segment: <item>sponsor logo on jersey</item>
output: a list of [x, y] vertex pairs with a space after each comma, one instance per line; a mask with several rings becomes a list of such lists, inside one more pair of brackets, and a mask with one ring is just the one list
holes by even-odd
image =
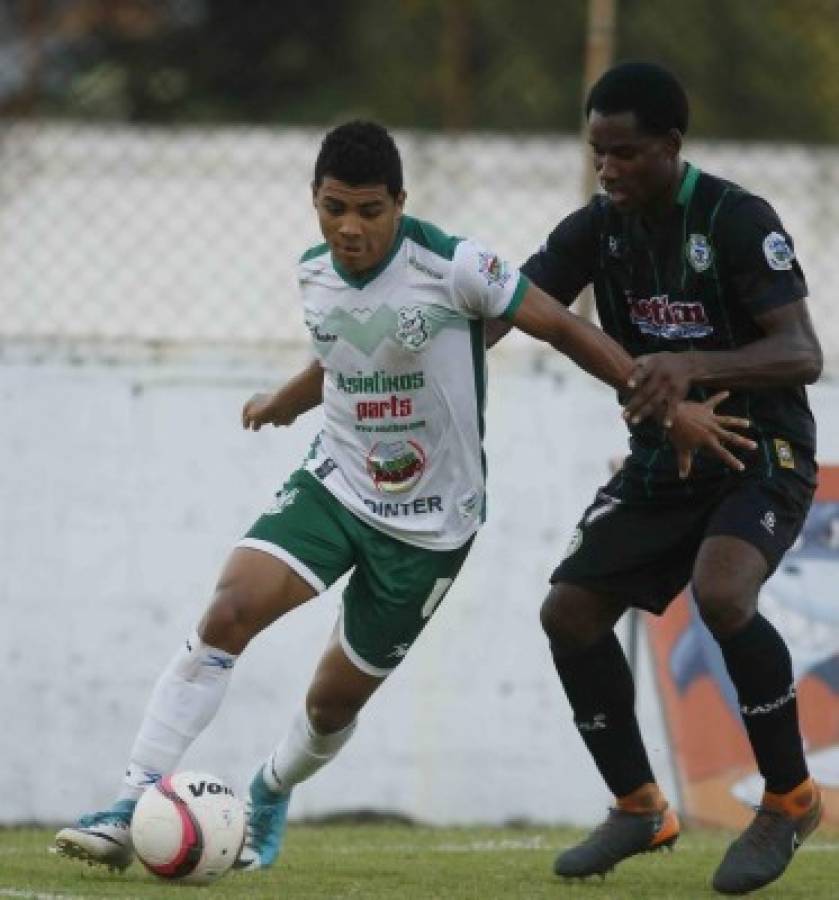
[[795, 460], [791, 446], [788, 441], [776, 437], [773, 441], [776, 455], [779, 464], [781, 468], [791, 469], [795, 469]]
[[691, 234], [688, 239], [686, 244], [685, 251], [688, 261], [694, 270], [699, 273], [703, 272], [710, 268], [713, 262], [713, 251], [707, 237], [701, 234]]
[[403, 306], [398, 311], [398, 321], [396, 335], [397, 340], [407, 349], [413, 351], [420, 351], [428, 341], [430, 335], [426, 318], [421, 306]]
[[479, 508], [481, 497], [481, 493], [476, 490], [472, 490], [460, 498], [457, 502], [457, 507], [459, 515], [464, 519], [468, 519], [475, 516]]
[[392, 374], [380, 370], [369, 374], [359, 371], [354, 375], [345, 375], [338, 372], [335, 378], [335, 384], [338, 390], [344, 393], [351, 394], [363, 393], [370, 394], [385, 394], [400, 391], [418, 390], [424, 387], [424, 373], [420, 371], [398, 374]]
[[321, 480], [325, 479], [330, 473], [337, 469], [337, 464], [332, 458], [328, 457], [319, 465], [315, 468], [314, 472], [317, 477]]
[[512, 276], [507, 263], [494, 253], [481, 251], [478, 255], [478, 261], [479, 273], [484, 276], [489, 286], [498, 285], [502, 287], [509, 281]]
[[371, 419], [378, 419], [408, 417], [413, 415], [413, 400], [409, 397], [399, 397], [395, 395], [386, 400], [378, 400], [360, 401], [356, 403], [356, 415], [359, 422]]
[[670, 301], [668, 293], [645, 298], [626, 297], [630, 310], [630, 320], [642, 333], [664, 338], [670, 340], [703, 338], [714, 332], [704, 306], [701, 302]]
[[408, 256], [408, 263], [413, 267], [422, 273], [438, 280], [442, 280], [446, 277], [444, 274], [431, 268], [423, 262], [417, 259], [414, 255]]
[[265, 515], [275, 515], [280, 514], [286, 509], [293, 504], [296, 499], [299, 492], [299, 488], [293, 488], [289, 490], [282, 490], [277, 493], [275, 499], [270, 507], [265, 510]]
[[375, 515], [385, 518], [389, 518], [402, 516], [419, 515], [443, 511], [442, 497], [436, 495], [417, 498], [410, 502], [399, 502], [364, 499], [364, 503]]
[[777, 271], [790, 270], [795, 256], [794, 252], [785, 236], [777, 232], [772, 231], [766, 236], [763, 242], [763, 249], [766, 260], [770, 268]]
[[409, 490], [418, 482], [423, 473], [426, 463], [426, 455], [420, 444], [414, 440], [378, 441], [368, 453], [366, 464], [367, 470], [377, 490], [383, 493], [399, 493]]
[[311, 311], [305, 316], [304, 322], [314, 341], [323, 343], [324, 342], [330, 343], [338, 340], [338, 335], [334, 333], [323, 331], [321, 327], [321, 323], [322, 316], [315, 312]]

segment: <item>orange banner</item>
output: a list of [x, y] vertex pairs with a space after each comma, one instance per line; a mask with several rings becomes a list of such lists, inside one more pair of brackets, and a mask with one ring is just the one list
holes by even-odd
[[[750, 805], [758, 802], [763, 788], [738, 711], [735, 691], [727, 674], [719, 647], [703, 624], [692, 599], [686, 591], [677, 598], [663, 617], [644, 615], [684, 816], [697, 823], [742, 828], [752, 817]], [[801, 534], [761, 593], [760, 610], [778, 628], [789, 646], [795, 675], [801, 725], [810, 771], [824, 789], [827, 820], [839, 825], [839, 573], [839, 466], [821, 467], [816, 498]]]

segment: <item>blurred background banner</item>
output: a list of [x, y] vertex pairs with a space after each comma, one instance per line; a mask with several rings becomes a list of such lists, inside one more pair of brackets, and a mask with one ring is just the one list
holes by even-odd
[[[720, 648], [703, 623], [693, 600], [687, 591], [678, 597], [666, 617], [645, 616], [655, 661], [655, 671], [671, 745], [682, 812], [697, 823], [743, 828], [752, 816], [748, 804], [759, 804], [763, 787], [739, 713], [736, 693], [726, 671]], [[826, 821], [839, 824], [839, 609], [835, 597], [839, 568], [839, 467], [822, 467], [818, 492], [802, 533], [761, 593], [761, 610], [785, 636], [792, 658], [801, 724], [810, 771], [823, 788]]]
[[[309, 352], [294, 277], [295, 261], [319, 236], [309, 188], [314, 159], [326, 129], [352, 117], [376, 117], [393, 130], [403, 152], [410, 214], [481, 241], [520, 263], [595, 189], [580, 113], [586, 86], [615, 59], [644, 58], [668, 64], [683, 79], [693, 104], [686, 158], [769, 199], [796, 240], [826, 358], [826, 376], [811, 389], [822, 462], [839, 462], [839, 115], [839, 0], [212, 0], [0, 0], [0, 614], [0, 655], [12, 675], [0, 696], [0, 823], [67, 820], [110, 801], [151, 684], [201, 613], [226, 555], [305, 453], [320, 420], [313, 411], [289, 429], [243, 432], [241, 402], [295, 374]], [[524, 336], [513, 334], [492, 352], [487, 430], [490, 518], [456, 584], [338, 762], [295, 791], [294, 817], [372, 807], [435, 823], [534, 821], [595, 823], [610, 799], [576, 732], [537, 619], [548, 580], [596, 486], [605, 480], [603, 460], [625, 453], [626, 433], [613, 392]], [[240, 661], [224, 708], [184, 761], [242, 788], [298, 709], [315, 661], [338, 614], [335, 589], [260, 636]], [[679, 797], [680, 773], [655, 685], [655, 662], [644, 631], [635, 645], [624, 621], [618, 629], [637, 665], [639, 715], [657, 777], [670, 797]], [[813, 626], [790, 613], [781, 623], [786, 636], [807, 648]], [[808, 741], [825, 736], [807, 719]]]
[[693, 105], [686, 157], [769, 198], [797, 242], [832, 374], [839, 371], [839, 307], [832, 301], [839, 276], [839, 78], [839, 0], [680, 0], [547, 0], [523, 5], [515, 0], [283, 0], [0, 0], [0, 340], [23, 353], [68, 341], [175, 348], [205, 344], [232, 349], [302, 342], [292, 275], [294, 262], [316, 234], [307, 185], [324, 128], [355, 115], [379, 118], [396, 131], [405, 156], [410, 212], [480, 238], [515, 261], [522, 261], [594, 185], [579, 135], [583, 88], [614, 58], [651, 58], [669, 65], [684, 79]]

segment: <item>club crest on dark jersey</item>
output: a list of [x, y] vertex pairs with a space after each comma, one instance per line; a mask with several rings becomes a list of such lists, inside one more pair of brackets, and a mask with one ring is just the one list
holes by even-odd
[[713, 251], [707, 237], [701, 234], [691, 234], [688, 239], [685, 250], [688, 261], [694, 270], [699, 273], [707, 270], [713, 264]]
[[637, 326], [642, 333], [671, 340], [693, 339], [706, 337], [714, 331], [703, 304], [699, 302], [670, 301], [668, 293], [647, 298], [638, 298], [627, 296], [631, 323]]

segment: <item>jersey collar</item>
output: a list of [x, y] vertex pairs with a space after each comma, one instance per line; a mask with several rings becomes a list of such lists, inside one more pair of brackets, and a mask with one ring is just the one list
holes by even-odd
[[386, 269], [398, 251], [404, 239], [406, 231], [406, 216], [402, 215], [391, 247], [388, 253], [376, 267], [360, 275], [356, 275], [347, 271], [332, 255], [332, 264], [337, 273], [349, 286], [361, 289], [371, 282]]
[[691, 200], [700, 174], [700, 170], [687, 161], [685, 166], [685, 170], [676, 199], [676, 204], [685, 207], [689, 206]]

